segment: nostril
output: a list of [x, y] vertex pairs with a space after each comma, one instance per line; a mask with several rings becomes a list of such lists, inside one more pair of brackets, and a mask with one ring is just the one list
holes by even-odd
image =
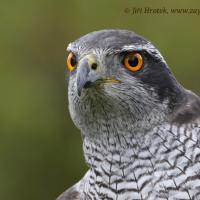
[[98, 65], [96, 64], [98, 63], [94, 63], [91, 65], [91, 69], [96, 70]]

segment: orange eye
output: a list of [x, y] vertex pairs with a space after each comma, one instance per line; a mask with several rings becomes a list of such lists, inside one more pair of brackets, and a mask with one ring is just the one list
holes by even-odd
[[124, 58], [123, 61], [124, 66], [129, 70], [133, 72], [137, 72], [138, 71], [142, 68], [143, 64], [143, 59], [141, 55], [141, 54], [133, 52], [129, 52], [131, 53], [127, 53]]
[[67, 68], [70, 72], [74, 70], [77, 64], [77, 60], [75, 55], [71, 52], [68, 56], [66, 60], [66, 64]]

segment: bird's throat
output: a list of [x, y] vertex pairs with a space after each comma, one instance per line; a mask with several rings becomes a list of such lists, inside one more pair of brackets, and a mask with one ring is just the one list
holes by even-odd
[[[87, 195], [91, 193], [96, 193], [99, 199], [103, 199], [104, 195], [110, 195], [109, 198], [117, 199], [116, 195], [119, 191], [123, 192], [129, 188], [131, 192], [127, 192], [121, 199], [132, 199], [132, 194], [130, 193], [135, 193], [136, 198], [139, 194], [140, 195], [137, 191], [137, 180], [141, 174], [146, 173], [147, 168], [149, 170], [149, 174], [153, 174], [153, 163], [151, 163], [151, 158], [152, 156], [149, 152], [145, 151], [142, 152], [142, 149], [146, 148], [145, 141], [145, 137], [143, 137], [142, 132], [140, 137], [134, 137], [131, 133], [127, 133], [126, 137], [123, 135], [117, 135], [117, 132], [115, 136], [103, 135], [104, 138], [101, 138], [101, 140], [97, 140], [85, 137], [83, 146], [84, 148], [84, 153], [86, 161], [90, 169], [87, 182], [88, 186], [85, 192]], [[110, 191], [108, 194], [108, 190]]]

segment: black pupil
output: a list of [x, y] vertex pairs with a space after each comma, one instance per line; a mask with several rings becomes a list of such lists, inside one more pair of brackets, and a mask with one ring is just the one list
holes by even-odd
[[128, 62], [131, 67], [136, 67], [137, 66], [139, 62], [138, 58], [134, 56], [131, 56], [128, 58]]
[[74, 66], [77, 64], [76, 58], [74, 54], [71, 59], [71, 65]]

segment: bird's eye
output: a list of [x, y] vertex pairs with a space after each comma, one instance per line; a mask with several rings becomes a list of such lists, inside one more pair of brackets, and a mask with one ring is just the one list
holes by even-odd
[[75, 55], [71, 52], [68, 56], [66, 60], [66, 64], [67, 68], [70, 72], [74, 70], [77, 64], [77, 60]]
[[137, 72], [138, 71], [142, 68], [143, 64], [143, 59], [141, 55], [141, 54], [134, 52], [130, 52], [126, 54], [123, 60], [123, 63], [125, 67], [126, 68], [131, 71], [133, 72]]

